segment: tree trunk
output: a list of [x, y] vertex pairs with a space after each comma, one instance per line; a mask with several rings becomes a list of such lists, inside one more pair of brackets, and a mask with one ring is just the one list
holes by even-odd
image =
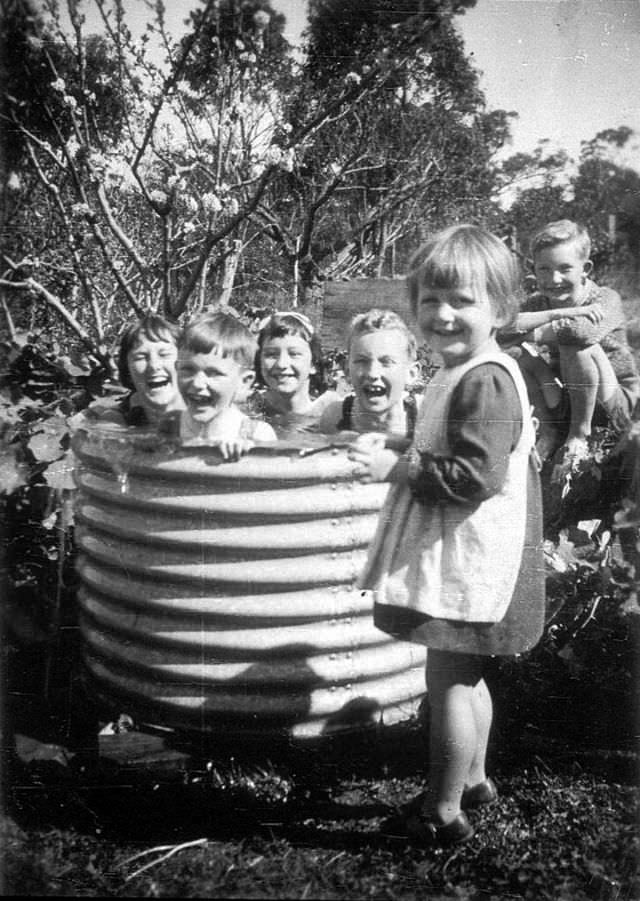
[[225, 255], [221, 289], [217, 304], [219, 307], [229, 306], [235, 279], [236, 272], [241, 252], [242, 244], [241, 240], [233, 240], [229, 253]]

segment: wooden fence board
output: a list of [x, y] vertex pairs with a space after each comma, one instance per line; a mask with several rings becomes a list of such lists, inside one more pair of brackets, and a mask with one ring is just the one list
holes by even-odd
[[346, 281], [329, 281], [325, 283], [322, 307], [320, 337], [324, 350], [345, 349], [349, 323], [354, 316], [374, 308], [382, 308], [392, 310], [402, 317], [410, 327], [414, 327], [409, 308], [405, 279], [366, 278]]

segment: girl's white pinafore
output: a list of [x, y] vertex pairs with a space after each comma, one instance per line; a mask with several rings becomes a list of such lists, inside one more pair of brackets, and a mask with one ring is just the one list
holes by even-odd
[[525, 384], [516, 362], [506, 354], [496, 350], [473, 358], [460, 366], [439, 370], [427, 386], [416, 425], [413, 447], [418, 453], [428, 451], [437, 455], [450, 455], [447, 437], [448, 416], [452, 395], [461, 378], [471, 369], [485, 363], [499, 364], [509, 372], [516, 387], [521, 405], [523, 426], [518, 443], [510, 455], [504, 484], [498, 492], [475, 506], [440, 503], [429, 505], [415, 500], [407, 482], [393, 485], [387, 497], [360, 582], [361, 587], [374, 590], [376, 603], [413, 610], [429, 617], [469, 623], [495, 623], [501, 621], [509, 606], [519, 573], [525, 537], [527, 509], [527, 477], [530, 453], [534, 445], [535, 435]]

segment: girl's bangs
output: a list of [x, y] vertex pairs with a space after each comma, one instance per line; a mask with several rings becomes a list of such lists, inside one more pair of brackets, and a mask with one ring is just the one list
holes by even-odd
[[152, 341], [161, 342], [175, 343], [175, 338], [165, 324], [148, 323], [140, 331], [137, 337], [137, 342], [144, 338]]
[[314, 332], [313, 327], [306, 317], [297, 314], [283, 313], [276, 313], [269, 317], [260, 328], [260, 343], [263, 344], [265, 340], [272, 338], [280, 338], [290, 335], [298, 336], [310, 344]]
[[435, 247], [421, 266], [421, 283], [441, 289], [459, 288], [463, 286], [472, 286], [478, 283], [482, 283], [486, 268], [485, 261], [481, 256], [469, 252], [470, 248], [453, 246], [449, 245]]

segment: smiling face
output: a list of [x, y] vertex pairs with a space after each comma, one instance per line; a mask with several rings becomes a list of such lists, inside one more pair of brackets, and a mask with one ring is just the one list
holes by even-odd
[[216, 348], [208, 353], [191, 351], [184, 349], [179, 352], [177, 372], [179, 387], [188, 410], [192, 418], [200, 424], [208, 423], [235, 402], [244, 398], [254, 378], [254, 373], [245, 367], [230, 354], [224, 357]]
[[534, 271], [539, 290], [556, 306], [576, 306], [582, 303], [585, 290], [585, 280], [591, 269], [591, 263], [583, 258], [578, 245], [575, 241], [567, 241], [551, 246], [538, 249], [535, 254]]
[[171, 409], [179, 399], [176, 374], [177, 347], [172, 340], [156, 340], [142, 335], [129, 351], [127, 357], [128, 371], [137, 397], [144, 407], [153, 412], [161, 412]]
[[471, 286], [443, 288], [430, 288], [426, 286], [421, 289], [417, 298], [416, 317], [421, 332], [430, 348], [440, 354], [446, 367], [458, 365], [493, 347], [495, 330], [502, 324], [495, 315], [487, 294]]
[[409, 377], [412, 361], [409, 356], [407, 335], [396, 329], [380, 329], [353, 336], [349, 351], [349, 377], [362, 411], [380, 416], [388, 412], [397, 404], [402, 401], [403, 393]]
[[287, 334], [280, 337], [270, 337], [263, 344], [260, 350], [260, 366], [263, 379], [268, 389], [280, 395], [291, 397], [298, 395], [308, 395], [310, 375], [316, 371], [312, 361], [312, 354], [310, 344], [300, 334]]

